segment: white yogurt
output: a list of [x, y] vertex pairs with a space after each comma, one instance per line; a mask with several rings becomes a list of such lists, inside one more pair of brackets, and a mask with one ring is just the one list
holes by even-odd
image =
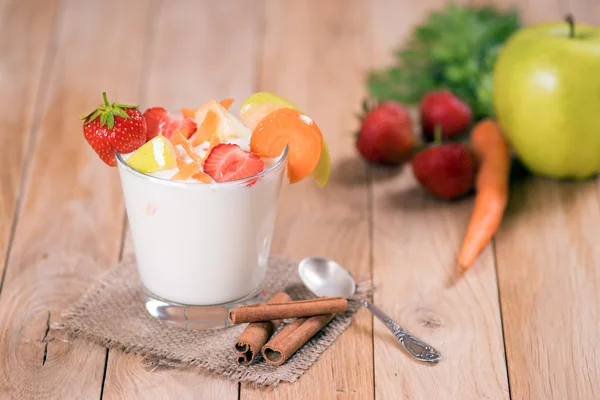
[[132, 169], [118, 156], [118, 166], [141, 280], [146, 289], [153, 294], [171, 302], [192, 305], [213, 305], [236, 301], [261, 289], [265, 274], [276, 216], [278, 198], [285, 170], [286, 152], [270, 167], [266, 166], [258, 181], [253, 186], [247, 186], [247, 180], [242, 181], [205, 184], [197, 182], [177, 182], [168, 180], [174, 171], [166, 171], [155, 176], [143, 174]]

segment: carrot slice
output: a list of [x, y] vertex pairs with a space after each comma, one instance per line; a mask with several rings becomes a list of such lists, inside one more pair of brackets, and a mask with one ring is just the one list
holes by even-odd
[[215, 133], [219, 122], [219, 117], [213, 110], [208, 110], [204, 119], [201, 124], [198, 128], [197, 132], [192, 136], [191, 141], [192, 146], [197, 146], [201, 144], [206, 141], [209, 141], [214, 133]]
[[321, 153], [323, 139], [321, 131], [311, 118], [296, 110], [288, 108], [282, 108], [271, 112], [258, 123], [252, 132], [250, 147], [252, 152], [260, 156], [272, 158], [280, 156], [287, 144], [288, 147], [288, 176], [291, 183], [299, 182], [310, 174], [317, 166]]
[[196, 111], [195, 109], [187, 108], [181, 108], [182, 115], [185, 117], [194, 119]]
[[193, 175], [192, 174], [192, 178], [197, 180], [203, 183], [212, 183], [213, 181], [211, 177], [202, 171], [199, 171]]
[[209, 146], [207, 150], [202, 159], [201, 164], [203, 166], [212, 149], [221, 143], [220, 139], [218, 135], [213, 135], [211, 138]]
[[220, 103], [224, 108], [228, 110], [233, 102], [234, 102], [234, 99], [230, 98], [229, 98], [222, 100]]
[[201, 163], [202, 159], [196, 152], [193, 147], [190, 143], [183, 135], [180, 131], [176, 131], [170, 139], [173, 145], [181, 145], [186, 153], [193, 161], [199, 165]]
[[199, 165], [195, 163], [185, 163], [183, 160], [179, 159], [177, 160], [178, 172], [170, 180], [186, 180], [192, 177], [200, 171]]

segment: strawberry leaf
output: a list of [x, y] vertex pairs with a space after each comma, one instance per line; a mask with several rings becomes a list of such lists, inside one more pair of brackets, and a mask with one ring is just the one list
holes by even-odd
[[107, 124], [108, 114], [109, 113], [101, 112], [100, 117], [100, 127], [102, 127]]
[[113, 129], [115, 121], [114, 119], [114, 115], [112, 112], [108, 112], [107, 114], [106, 112], [107, 117], [107, 121], [108, 129], [111, 130]]
[[88, 124], [97, 118], [100, 114], [101, 113], [100, 110], [96, 109], [96, 110], [89, 114], [85, 116], [80, 117], [80, 119], [85, 120], [84, 126]]
[[113, 106], [120, 108], [138, 108], [138, 105], [129, 105], [118, 103], [113, 103]]
[[113, 108], [113, 114], [117, 116], [119, 116], [126, 119], [129, 119], [130, 117], [124, 110], [118, 107], [114, 107], [116, 108]]

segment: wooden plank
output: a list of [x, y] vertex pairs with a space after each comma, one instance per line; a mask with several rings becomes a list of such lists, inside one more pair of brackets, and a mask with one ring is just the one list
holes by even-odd
[[[526, 176], [512, 185], [507, 215], [496, 238], [496, 257], [512, 398], [575, 399], [600, 399], [600, 350], [597, 345], [598, 321], [600, 317], [600, 213], [598, 207], [597, 182], [563, 183]], [[577, 0], [568, 0], [544, 6], [531, 0], [524, 16], [526, 22], [561, 20], [567, 12], [572, 12], [579, 20], [590, 23], [600, 24], [600, 10], [597, 3]]]
[[[311, 181], [284, 186], [272, 251], [296, 259], [311, 255], [332, 257], [351, 270], [356, 277], [369, 277], [370, 270], [367, 193], [363, 166], [354, 156], [353, 131], [356, 127], [356, 119], [351, 111], [358, 109], [363, 94], [362, 73], [369, 61], [370, 47], [368, 41], [370, 25], [365, 19], [367, 1], [338, 1], [284, 2], [268, 1], [260, 89], [276, 92], [292, 100], [317, 121], [325, 136], [331, 150], [333, 173], [328, 187], [320, 189]], [[310, 398], [314, 399], [373, 398], [372, 331], [372, 317], [363, 309], [352, 325], [300, 380], [292, 385], [284, 384], [275, 389], [260, 389], [242, 384], [241, 399], [285, 399]]]
[[[239, 103], [255, 89], [257, 73], [257, 49], [260, 45], [260, 25], [264, 9], [262, 0], [242, 2], [224, 1], [217, 2], [188, 0], [179, 1], [175, 8], [165, 1], [156, 5], [151, 58], [148, 60], [144, 94], [141, 101], [148, 106], [160, 105], [176, 111], [181, 107], [198, 107], [210, 98], [234, 97]], [[238, 384], [224, 379], [201, 373], [196, 368], [180, 369], [159, 369], [145, 368], [140, 357], [118, 351], [110, 351], [104, 390], [104, 399], [126, 399], [130, 398], [159, 399], [171, 398], [184, 399], [236, 399], [238, 395]], [[125, 244], [124, 254], [133, 254], [132, 241], [128, 234]], [[235, 15], [230, 12], [233, 6], [237, 9]]]
[[[41, 80], [44, 65], [51, 52], [50, 43], [55, 20], [57, 1], [48, 1], [35, 8], [31, 6], [31, 2], [16, 0], [5, 0], [0, 2], [0, 77], [2, 89], [0, 93], [0, 119], [4, 132], [0, 137], [0, 160], [2, 160], [2, 177], [0, 185], [0, 256], [2, 260], [0, 267], [0, 291], [5, 265], [4, 261], [8, 251], [21, 183], [23, 176], [23, 170], [29, 159], [26, 154], [33, 124], [35, 105], [41, 88], [46, 87]], [[15, 47], [15, 37], [20, 38], [19, 45]]]
[[[41, 100], [41, 121], [36, 130], [38, 138], [32, 156], [32, 161], [0, 302], [0, 319], [9, 322], [0, 326], [0, 377], [2, 398], [99, 398], [106, 352], [102, 347], [80, 341], [68, 342], [54, 338], [54, 333], [49, 330], [51, 320], [71, 305], [98, 274], [110, 267], [116, 261], [120, 243], [123, 209], [116, 171], [103, 165], [82, 137], [81, 123], [76, 117], [101, 103], [101, 91], [105, 90], [115, 99], [126, 101], [135, 99], [137, 95], [148, 9], [146, 1], [121, 1], [85, 2], [70, 0], [62, 4], [56, 39], [56, 47], [49, 70], [42, 79], [49, 85]], [[28, 4], [38, 12], [44, 12], [43, 3]], [[11, 77], [26, 80], [30, 77], [23, 74]], [[28, 24], [26, 28], [39, 29]]]
[[562, 0], [561, 4], [564, 11], [554, 19], [559, 20], [563, 20], [563, 19], [567, 13], [571, 13], [575, 19], [576, 23], [584, 23], [598, 26], [600, 19], [600, 4], [595, 0]]
[[[165, 399], [169, 398], [180, 399], [237, 399], [238, 391], [238, 384], [215, 376], [202, 373], [195, 367], [173, 369], [146, 365], [139, 356], [132, 354], [127, 354], [117, 350], [110, 350], [109, 355], [106, 376], [104, 383], [103, 399]], [[129, 255], [134, 253], [131, 234], [128, 228], [125, 242], [124, 255]]]
[[[444, 359], [436, 366], [416, 362], [409, 357], [381, 323], [374, 323], [374, 336], [376, 397], [383, 399], [430, 399], [434, 398], [455, 399], [474, 398], [505, 399], [509, 397], [493, 255], [489, 246], [469, 273], [453, 287], [448, 285], [449, 278], [455, 271], [457, 253], [464, 234], [472, 207], [472, 199], [450, 202], [437, 201], [416, 184], [410, 165], [396, 171], [373, 169], [373, 215], [374, 273], [377, 290], [374, 296], [375, 302], [385, 310], [404, 327], [442, 352]], [[376, 28], [373, 39], [375, 44], [374, 65], [389, 64], [392, 52], [403, 40], [415, 24], [424, 19], [427, 12], [441, 7], [444, 1], [422, 3], [378, 0], [373, 3], [373, 24]]]
[[578, 183], [560, 183], [531, 178], [521, 184], [513, 186], [507, 215], [497, 236], [496, 247], [499, 280], [511, 390], [513, 398], [578, 399], [596, 399], [600, 397], [600, 350], [597, 345], [598, 319], [600, 315], [600, 245], [598, 241], [600, 222], [596, 192], [596, 182]]

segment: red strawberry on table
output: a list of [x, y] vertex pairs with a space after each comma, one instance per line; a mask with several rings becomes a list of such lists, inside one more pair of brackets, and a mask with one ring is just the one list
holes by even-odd
[[356, 143], [357, 149], [364, 159], [370, 163], [381, 164], [398, 165], [410, 159], [412, 151], [416, 144], [416, 139], [413, 132], [412, 120], [408, 110], [398, 103], [390, 101], [385, 101], [371, 110], [366, 110], [367, 112], [362, 121], [362, 125], [358, 134]]
[[115, 150], [121, 153], [129, 153], [135, 151], [146, 142], [146, 124], [144, 119], [136, 106], [116, 103], [109, 104], [106, 93], [103, 93], [104, 104], [92, 112], [80, 119], [84, 119], [83, 132], [86, 140], [104, 162], [110, 166], [116, 166]]
[[146, 110], [143, 115], [147, 125], [147, 140], [149, 140], [160, 134], [170, 139], [178, 129], [183, 134], [186, 139], [190, 137], [197, 130], [197, 126], [194, 120], [186, 117], [178, 118], [179, 119], [173, 118], [168, 114], [167, 110], [161, 107], [153, 107]]
[[245, 151], [236, 144], [219, 144], [212, 149], [205, 161], [204, 166], [204, 172], [217, 182], [222, 182], [238, 180], [250, 177], [258, 174], [264, 170], [264, 164], [260, 157], [254, 154]]
[[474, 185], [476, 164], [473, 155], [466, 146], [456, 143], [446, 144], [435, 145], [424, 150], [415, 155], [412, 161], [412, 166], [414, 174], [421, 185], [430, 193], [435, 196], [445, 199], [452, 199], [465, 195], [473, 189]]
[[444, 139], [448, 139], [453, 137], [468, 127], [472, 121], [472, 113], [470, 107], [449, 91], [445, 90], [428, 92], [423, 98], [420, 103], [421, 121], [422, 129], [424, 137], [430, 140], [434, 138], [435, 134], [436, 126], [438, 126]]

